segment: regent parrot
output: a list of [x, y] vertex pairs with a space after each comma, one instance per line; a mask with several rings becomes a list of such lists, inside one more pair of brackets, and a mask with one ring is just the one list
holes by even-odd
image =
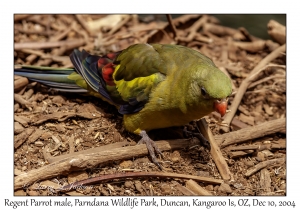
[[154, 151], [161, 154], [154, 142], [146, 133], [153, 129], [184, 125], [195, 119], [199, 119], [213, 111], [217, 111], [222, 116], [226, 113], [227, 105], [227, 100], [232, 91], [230, 79], [221, 71], [216, 66], [209, 58], [199, 52], [183, 46], [177, 45], [149, 44], [135, 44], [119, 52], [107, 54], [103, 56], [91, 55], [85, 51], [74, 50], [70, 56], [75, 69], [56, 69], [45, 67], [22, 66], [15, 69], [15, 74], [27, 77], [32, 80], [40, 82], [57, 90], [75, 92], [85, 92], [102, 99], [117, 107], [119, 112], [124, 115], [123, 119], [124, 125], [127, 130], [141, 136], [140, 142], [145, 143], [153, 162], [161, 167], [156, 158]]

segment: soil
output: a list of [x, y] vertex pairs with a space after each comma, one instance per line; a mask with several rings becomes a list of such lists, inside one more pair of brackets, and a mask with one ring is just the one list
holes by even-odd
[[[218, 158], [225, 161], [217, 163], [211, 151], [192, 138], [188, 139], [189, 143], [184, 146], [179, 146], [163, 150], [163, 157], [157, 155], [165, 171], [160, 170], [151, 160], [147, 152], [136, 155], [121, 156], [118, 151], [130, 147], [146, 149], [144, 145], [136, 145], [140, 137], [125, 130], [122, 123], [122, 117], [115, 107], [94, 97], [73, 93], [58, 92], [31, 80], [22, 82], [20, 77], [15, 76], [14, 132], [15, 147], [14, 154], [15, 195], [116, 195], [120, 196], [159, 195], [199, 195], [204, 194], [221, 196], [226, 195], [238, 196], [263, 195], [286, 195], [286, 122], [279, 124], [278, 129], [268, 130], [268, 126], [263, 126], [262, 135], [250, 137], [257, 132], [248, 133], [244, 132], [246, 140], [242, 141], [235, 140], [227, 146], [222, 146], [224, 132], [234, 135], [239, 130], [253, 128], [264, 123], [270, 123], [286, 118], [286, 56], [284, 51], [260, 68], [262, 69], [243, 94], [242, 98], [227, 132], [219, 115], [214, 113], [204, 117], [215, 139], [209, 138], [219, 147], [221, 152]], [[184, 45], [199, 51], [211, 58], [219, 69], [227, 73], [232, 80], [233, 92], [229, 99], [229, 111], [242, 84], [261, 61], [285, 43], [285, 34], [274, 35], [272, 21], [268, 27], [272, 40], [265, 40], [252, 36], [245, 28], [235, 29], [220, 26], [216, 17], [205, 15], [184, 15], [171, 20], [175, 29], [167, 22], [159, 21], [157, 16], [150, 15], [141, 17], [134, 15], [14, 15], [15, 64], [60, 67], [73, 67], [68, 57], [74, 48], [84, 49], [93, 54], [103, 54], [124, 49], [134, 43], [163, 43]], [[172, 139], [176, 142], [183, 138], [181, 127], [156, 130], [150, 133], [151, 137], [158, 141]], [[56, 190], [62, 186], [78, 181], [108, 175], [114, 176], [98, 182], [86, 184], [91, 187], [76, 188], [65, 191]], [[192, 183], [188, 175], [221, 180], [223, 184], [196, 180]], [[76, 153], [95, 148], [101, 157], [94, 155], [86, 156]], [[198, 120], [187, 125], [188, 130], [196, 131], [200, 125]], [[220, 171], [219, 163], [229, 168], [229, 178]], [[72, 155], [73, 164], [63, 161], [67, 154]], [[24, 174], [30, 174], [33, 178], [23, 183]], [[116, 151], [115, 155], [107, 155], [104, 160], [100, 161], [110, 151]], [[182, 174], [183, 178], [173, 177], [169, 174]], [[131, 173], [136, 174], [129, 178], [124, 176]], [[197, 186], [203, 189], [202, 193], [196, 190]], [[132, 149], [133, 154], [140, 151]], [[165, 173], [166, 177], [158, 175]]]

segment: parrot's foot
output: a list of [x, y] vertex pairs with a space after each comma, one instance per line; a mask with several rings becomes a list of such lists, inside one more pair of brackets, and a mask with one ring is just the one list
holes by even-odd
[[201, 144], [209, 150], [211, 149], [210, 144], [210, 142], [204, 137], [202, 133], [199, 132], [198, 134], [198, 132], [188, 131], [186, 127], [184, 127], [183, 132], [184, 136], [187, 138], [196, 137], [200, 140]]
[[[156, 144], [148, 135], [145, 131], [141, 131], [140, 136], [142, 136], [142, 138], [138, 143], [138, 144], [142, 144], [142, 143], [146, 144], [146, 146], [153, 162], [155, 164], [162, 170], [163, 170], [163, 168], [158, 161], [155, 155], [155, 153], [155, 152], [157, 153], [161, 155], [163, 158], [163, 155], [161, 151], [159, 149]], [[155, 151], [154, 153], [154, 149]]]

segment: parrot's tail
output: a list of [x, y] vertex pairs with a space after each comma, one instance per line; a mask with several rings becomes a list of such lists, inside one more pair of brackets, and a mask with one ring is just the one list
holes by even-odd
[[82, 93], [87, 92], [87, 90], [83, 88], [78, 86], [74, 80], [72, 80], [68, 79], [68, 76], [73, 73], [74, 73], [74, 69], [59, 68], [45, 67], [33, 66], [19, 65], [15, 65], [14, 70], [14, 74], [17, 75], [25, 77], [32, 81], [35, 81], [50, 87], [56, 90], [66, 92], [75, 92]]
[[[102, 56], [92, 55], [88, 53], [84, 50], [80, 51], [75, 49], [70, 56], [74, 69], [70, 68], [62, 68], [42, 67], [36, 66], [16, 65], [14, 70], [14, 74], [20, 76], [27, 77], [29, 80], [38, 82], [47, 86], [55, 90], [65, 92], [86, 93], [92, 95], [110, 103], [113, 105], [118, 106], [118, 104], [111, 97], [106, 87], [109, 83], [110, 76], [109, 74], [107, 78], [108, 71], [110, 74], [110, 68], [103, 67], [106, 65], [110, 65], [117, 54], [113, 53], [106, 55]], [[107, 77], [103, 77], [103, 71], [105, 76]]]

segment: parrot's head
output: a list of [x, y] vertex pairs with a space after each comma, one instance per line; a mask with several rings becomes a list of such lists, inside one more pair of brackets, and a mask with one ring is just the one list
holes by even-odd
[[192, 100], [198, 104], [201, 109], [205, 110], [205, 112], [209, 113], [213, 111], [220, 113], [221, 117], [225, 115], [227, 108], [228, 97], [231, 95], [232, 89], [231, 81], [227, 75], [226, 75], [220, 70], [211, 62], [211, 65], [201, 65], [197, 67], [192, 78], [192, 82], [190, 84], [189, 90]]

